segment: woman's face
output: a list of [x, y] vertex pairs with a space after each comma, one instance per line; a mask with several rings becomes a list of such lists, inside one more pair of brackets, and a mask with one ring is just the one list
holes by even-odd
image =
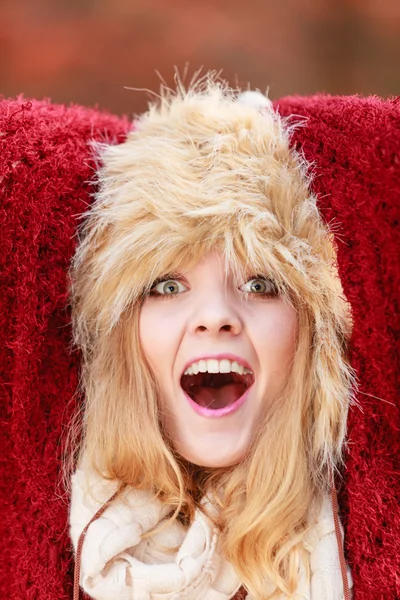
[[160, 403], [164, 427], [175, 450], [187, 460], [197, 465], [208, 467], [232, 466], [242, 460], [250, 446], [255, 431], [267, 407], [283, 389], [288, 377], [295, 348], [297, 328], [297, 312], [276, 294], [275, 287], [269, 280], [257, 278], [252, 274], [236, 288], [231, 275], [225, 276], [222, 257], [217, 252], [201, 260], [195, 267], [171, 279], [167, 277], [153, 286], [151, 294], [145, 298], [141, 311], [139, 327], [141, 345], [161, 392]]

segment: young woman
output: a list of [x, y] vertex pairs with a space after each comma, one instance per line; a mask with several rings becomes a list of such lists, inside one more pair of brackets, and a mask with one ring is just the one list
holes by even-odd
[[205, 84], [166, 93], [139, 118], [124, 144], [102, 146], [96, 199], [86, 216], [70, 276], [75, 340], [82, 351], [85, 403], [78, 468], [73, 476], [70, 520], [72, 540], [77, 553], [76, 581], [95, 600], [220, 600], [233, 598], [335, 600], [350, 598], [351, 576], [345, 566], [332, 475], [340, 464], [346, 429], [346, 417], [355, 379], [346, 355], [352, 319], [337, 276], [333, 236], [319, 215], [304, 161], [290, 147], [290, 126], [279, 117], [261, 94], [237, 94], [212, 79]]

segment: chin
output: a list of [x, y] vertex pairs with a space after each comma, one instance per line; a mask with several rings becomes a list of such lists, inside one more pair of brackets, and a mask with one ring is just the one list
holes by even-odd
[[209, 449], [201, 451], [193, 448], [187, 448], [177, 447], [176, 450], [185, 460], [197, 466], [207, 468], [221, 468], [234, 466], [241, 462], [245, 457], [247, 448], [239, 452], [237, 448], [232, 448], [230, 451], [225, 448], [222, 450], [213, 452]]

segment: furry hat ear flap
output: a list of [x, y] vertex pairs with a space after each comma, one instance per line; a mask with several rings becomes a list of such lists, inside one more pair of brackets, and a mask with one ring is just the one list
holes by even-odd
[[273, 110], [270, 101], [259, 93], [247, 92], [239, 96], [222, 84], [211, 81], [176, 93], [167, 92], [138, 119], [125, 142], [119, 145], [100, 147], [102, 165], [98, 175], [98, 191], [84, 227], [72, 270], [75, 339], [82, 348], [87, 361], [91, 361], [127, 311], [136, 306], [157, 277], [191, 265], [213, 249], [220, 249], [236, 274], [248, 269], [271, 276], [286, 300], [295, 304], [305, 335], [296, 360], [304, 365], [292, 390], [297, 395], [298, 422], [304, 429], [304, 442], [308, 447], [312, 474], [318, 478], [330, 462], [339, 461], [345, 436], [347, 414], [354, 377], [346, 357], [346, 345], [351, 327], [351, 319], [336, 270], [333, 238], [320, 216], [309, 186], [310, 180], [305, 163], [290, 147], [290, 127]]

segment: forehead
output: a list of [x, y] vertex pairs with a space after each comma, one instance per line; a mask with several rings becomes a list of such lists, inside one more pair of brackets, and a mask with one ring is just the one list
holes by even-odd
[[[259, 266], [252, 265], [249, 260], [240, 260], [236, 257], [233, 258], [226, 256], [222, 249], [218, 248], [211, 251], [186, 257], [186, 260], [180, 259], [174, 265], [173, 262], [167, 270], [169, 275], [181, 275], [200, 274], [212, 271], [218, 274], [222, 279], [235, 278], [240, 278], [246, 275], [268, 275], [268, 269], [266, 264], [261, 270]], [[162, 276], [168, 273], [161, 273], [157, 276]]]
[[221, 251], [216, 250], [201, 257], [196, 261], [186, 264], [182, 270], [182, 274], [188, 276], [202, 277], [203, 276], [211, 276], [223, 280], [228, 280], [235, 276], [237, 270], [232, 262], [227, 259]]

